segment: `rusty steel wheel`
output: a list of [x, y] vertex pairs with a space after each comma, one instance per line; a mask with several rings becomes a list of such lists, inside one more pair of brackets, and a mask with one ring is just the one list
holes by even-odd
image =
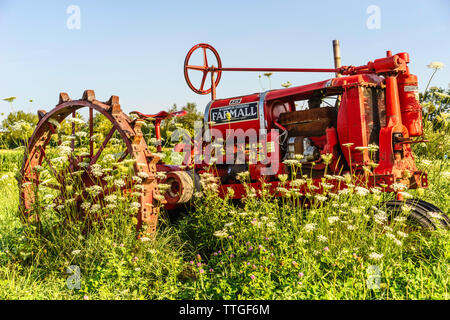
[[[109, 213], [114, 214], [113, 206], [114, 194], [125, 194], [134, 199], [132, 209], [125, 213], [132, 212], [136, 214], [138, 230], [142, 230], [147, 233], [155, 233], [161, 199], [156, 178], [156, 163], [160, 159], [149, 151], [141, 130], [142, 121], [130, 119], [121, 109], [118, 96], [113, 96], [106, 102], [97, 101], [93, 90], [86, 90], [81, 100], [71, 100], [66, 93], [61, 93], [58, 105], [51, 112], [39, 111], [40, 120], [27, 146], [19, 180], [20, 205], [24, 220], [28, 222], [54, 224], [65, 224], [71, 221], [98, 219]], [[87, 114], [87, 123], [82, 120], [83, 112]], [[108, 203], [111, 210], [107, 211]]]

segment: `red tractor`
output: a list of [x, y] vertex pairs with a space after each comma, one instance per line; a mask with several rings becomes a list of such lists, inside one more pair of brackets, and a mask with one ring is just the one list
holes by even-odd
[[[384, 204], [388, 209], [395, 210], [405, 202], [412, 207], [410, 218], [427, 228], [436, 228], [438, 224], [449, 226], [449, 218], [438, 208], [422, 200], [402, 198], [403, 190], [428, 187], [427, 173], [417, 170], [410, 144], [427, 141], [423, 138], [422, 110], [418, 100], [417, 77], [409, 72], [409, 53], [392, 54], [389, 50], [385, 57], [371, 61], [362, 66], [340, 66], [339, 47], [335, 41], [335, 68], [325, 69], [275, 68], [223, 68], [217, 50], [207, 44], [198, 44], [189, 51], [185, 59], [184, 74], [189, 87], [196, 93], [213, 95], [205, 109], [203, 126], [192, 139], [176, 146], [176, 151], [185, 151], [184, 163], [177, 165], [166, 164], [148, 148], [142, 129], [147, 120], [154, 121], [157, 149], [161, 151], [160, 121], [185, 114], [161, 112], [155, 115], [145, 115], [135, 111], [133, 119], [122, 112], [118, 97], [113, 96], [106, 102], [97, 101], [93, 91], [87, 90], [81, 100], [71, 100], [67, 94], [61, 93], [59, 104], [50, 112], [39, 111], [40, 120], [29, 142], [23, 165], [20, 184], [21, 202], [26, 215], [36, 201], [36, 189], [42, 181], [38, 168], [46, 164], [57, 180], [57, 185], [46, 184], [60, 194], [55, 199], [56, 204], [66, 201], [67, 176], [77, 172], [86, 189], [101, 186], [94, 200], [103, 207], [106, 198], [112, 191], [103, 180], [100, 184], [95, 174], [96, 164], [112, 138], [122, 141], [124, 151], [115, 159], [116, 164], [131, 159], [142, 190], [138, 202], [138, 229], [145, 223], [147, 232], [155, 232], [160, 205], [170, 210], [190, 202], [195, 192], [200, 190], [199, 176], [206, 172], [212, 173], [220, 182], [219, 195], [224, 196], [231, 187], [233, 198], [240, 199], [247, 193], [240, 177], [245, 173], [248, 185], [259, 191], [263, 183], [269, 185], [273, 194], [279, 195], [280, 176], [295, 174], [291, 164], [297, 161], [312, 179], [317, 190], [322, 190], [322, 178], [350, 174], [354, 187], [375, 188], [384, 192], [394, 192], [397, 199]], [[318, 72], [335, 73], [336, 77], [319, 82], [224, 99], [216, 99], [216, 89], [223, 71], [296, 72]], [[46, 148], [52, 145], [52, 137], [65, 118], [77, 119], [77, 111], [85, 107], [89, 113], [89, 119], [85, 127], [88, 132], [89, 144], [82, 153], [75, 152], [76, 138], [69, 143], [59, 140], [53, 148], [66, 144], [69, 148], [67, 163], [63, 170], [54, 167], [46, 155]], [[101, 113], [111, 124], [111, 129], [100, 142], [95, 142], [94, 112]], [[333, 187], [327, 192], [335, 192], [348, 186], [344, 181], [329, 179]], [[80, 192], [72, 201], [80, 212], [86, 212]], [[203, 65], [191, 65], [190, 60], [195, 52], [202, 54]], [[192, 72], [201, 72], [201, 82], [197, 88], [190, 81]], [[208, 50], [212, 52], [218, 66], [208, 64]], [[158, 183], [170, 186], [162, 197], [158, 188]], [[115, 188], [128, 189], [136, 181], [127, 181]], [[77, 121], [71, 120], [72, 137], [77, 135]], [[433, 212], [439, 214], [441, 219], [435, 221]], [[307, 193], [307, 186], [303, 185], [300, 192]], [[34, 215], [28, 219], [42, 219]], [[211, 85], [205, 88], [207, 80]]]

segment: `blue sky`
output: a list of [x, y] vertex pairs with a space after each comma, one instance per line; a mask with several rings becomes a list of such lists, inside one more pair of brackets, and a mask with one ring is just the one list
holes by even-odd
[[[382, 0], [358, 1], [233, 1], [181, 1], [45, 0], [0, 0], [0, 98], [15, 96], [14, 108], [34, 112], [38, 109], [50, 110], [57, 103], [59, 91], [68, 92], [72, 99], [80, 98], [84, 89], [95, 89], [98, 100], [106, 100], [111, 95], [119, 95], [125, 111], [139, 110], [150, 113], [166, 109], [174, 103], [182, 105], [188, 102], [196, 102], [199, 110], [203, 110], [210, 97], [197, 95], [186, 86], [182, 70], [185, 55], [194, 44], [204, 42], [212, 44], [221, 54], [223, 66], [232, 67], [333, 67], [331, 41], [338, 38], [341, 42], [342, 64], [347, 65], [360, 65], [384, 56], [387, 50], [411, 53], [411, 71], [419, 76], [420, 90], [424, 89], [432, 71], [425, 66], [433, 61], [441, 61], [447, 66], [437, 73], [432, 84], [447, 88], [450, 81], [450, 1], [386, 1]], [[257, 73], [225, 73], [218, 88], [218, 98], [262, 91]], [[289, 79], [295, 86], [331, 78], [331, 74], [293, 74], [279, 73], [272, 76], [272, 89]], [[70, 15], [65, 12], [70, 5], [78, 5], [81, 11], [81, 30], [69, 30], [65, 24]], [[377, 5], [381, 11], [381, 29], [367, 29], [366, 22], [369, 16], [366, 12], [369, 5]], [[0, 112], [8, 113], [11, 109], [8, 103], [0, 100]], [[267, 81], [262, 84], [267, 89]]]

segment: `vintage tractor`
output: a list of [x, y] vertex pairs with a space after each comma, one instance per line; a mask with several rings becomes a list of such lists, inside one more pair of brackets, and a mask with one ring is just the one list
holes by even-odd
[[[231, 187], [235, 199], [242, 198], [247, 193], [240, 177], [245, 172], [248, 179], [246, 184], [259, 191], [263, 183], [270, 186], [272, 193], [279, 196], [280, 175], [294, 174], [289, 161], [298, 161], [313, 180], [317, 190], [322, 190], [322, 178], [350, 174], [354, 187], [376, 188], [382, 192], [394, 192], [397, 198], [384, 204], [384, 208], [393, 212], [406, 202], [412, 209], [409, 218], [425, 228], [433, 229], [440, 225], [448, 227], [450, 220], [440, 209], [422, 200], [402, 198], [402, 192], [408, 189], [427, 188], [427, 173], [417, 170], [410, 144], [424, 142], [421, 107], [419, 103], [417, 77], [409, 72], [409, 53], [392, 54], [389, 50], [385, 57], [371, 61], [362, 66], [340, 66], [339, 44], [334, 41], [335, 68], [324, 69], [298, 68], [224, 68], [216, 50], [208, 44], [198, 44], [188, 52], [184, 65], [184, 73], [188, 86], [197, 94], [212, 94], [212, 99], [205, 108], [203, 125], [194, 136], [177, 145], [174, 151], [185, 151], [182, 165], [165, 164], [149, 148], [142, 132], [145, 121], [154, 121], [157, 149], [161, 151], [161, 122], [172, 117], [183, 116], [183, 112], [146, 115], [135, 111], [132, 118], [123, 112], [117, 95], [104, 102], [97, 101], [93, 91], [87, 90], [80, 100], [71, 100], [66, 93], [61, 93], [58, 105], [50, 112], [39, 111], [40, 121], [28, 144], [21, 172], [20, 189], [21, 206], [28, 220], [38, 221], [44, 219], [32, 209], [38, 198], [36, 191], [42, 183], [55, 192], [53, 210], [68, 201], [67, 190], [71, 189], [72, 180], [76, 175], [85, 188], [69, 198], [72, 204], [80, 212], [79, 218], [88, 217], [90, 208], [108, 205], [107, 197], [119, 188], [126, 190], [137, 184], [141, 187], [137, 208], [138, 227], [149, 233], [155, 232], [160, 206], [172, 211], [191, 201], [195, 192], [201, 190], [200, 175], [210, 172], [220, 181], [219, 195], [223, 197]], [[216, 90], [223, 71], [294, 72], [317, 72], [334, 73], [335, 77], [320, 82], [224, 99], [216, 99]], [[121, 162], [132, 163], [136, 180], [129, 179], [109, 187], [97, 163], [110, 143], [123, 149], [113, 156], [114, 165], [119, 167]], [[101, 114], [109, 125], [100, 142], [95, 140], [97, 136], [94, 112]], [[88, 116], [84, 134], [78, 133], [78, 115], [84, 108]], [[98, 188], [89, 206], [83, 205], [83, 191]], [[347, 187], [348, 182], [330, 179], [333, 188], [327, 192], [336, 192]], [[65, 139], [56, 133], [65, 118], [71, 125]], [[48, 154], [49, 149], [62, 151], [65, 156], [57, 158], [58, 168]], [[45, 182], [40, 176], [44, 169], [52, 175], [56, 183]], [[190, 61], [194, 54], [200, 54], [202, 65], [191, 65]], [[190, 80], [195, 71], [202, 77], [197, 87]], [[158, 187], [158, 183], [169, 187], [163, 197]], [[82, 137], [86, 142], [82, 150], [76, 150]], [[308, 193], [307, 186], [302, 185], [299, 192]], [[212, 56], [216, 62], [216, 66], [209, 64]]]

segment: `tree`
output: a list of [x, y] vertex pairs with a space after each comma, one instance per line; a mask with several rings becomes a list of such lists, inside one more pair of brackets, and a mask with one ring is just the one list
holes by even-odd
[[442, 114], [448, 114], [450, 111], [450, 89], [446, 90], [442, 88], [432, 87], [424, 93], [420, 93], [420, 97], [419, 100], [423, 106], [423, 110], [424, 120], [432, 121], [435, 127], [439, 121], [437, 121]]
[[181, 117], [174, 118], [173, 121], [175, 125], [177, 124], [181, 125], [181, 127], [187, 130], [188, 130], [192, 137], [194, 134], [194, 125], [195, 121], [201, 121], [203, 120], [203, 116], [202, 112], [197, 111], [196, 105], [197, 104], [188, 102], [188, 103], [179, 110], [178, 109], [177, 105], [175, 103], [169, 110], [169, 112], [183, 111], [187, 111], [187, 114], [185, 116]]
[[1, 141], [2, 147], [7, 148], [15, 148], [24, 145], [28, 140], [31, 136], [38, 122], [38, 115], [31, 113], [27, 113], [23, 111], [18, 111], [16, 112], [11, 112], [2, 122], [0, 127], [1, 135]]

